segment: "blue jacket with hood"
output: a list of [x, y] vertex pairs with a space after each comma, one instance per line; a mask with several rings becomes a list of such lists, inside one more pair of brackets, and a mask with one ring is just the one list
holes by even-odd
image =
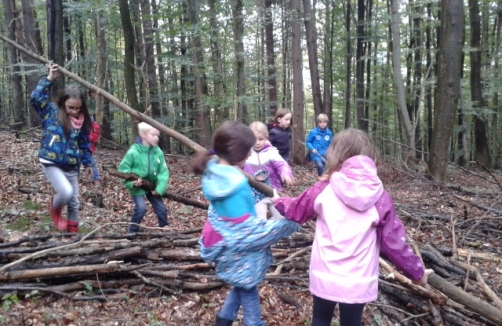
[[290, 234], [300, 230], [298, 225], [285, 219], [279, 220], [263, 220], [256, 217], [254, 206], [254, 201], [248, 181], [241, 171], [235, 166], [217, 164], [217, 158], [209, 162], [202, 178], [202, 191], [211, 204], [208, 211], [208, 218], [204, 227], [200, 241], [201, 255], [202, 259], [207, 262], [214, 262], [217, 276], [225, 282], [231, 285], [248, 289], [258, 285], [264, 278], [273, 259], [270, 246]]

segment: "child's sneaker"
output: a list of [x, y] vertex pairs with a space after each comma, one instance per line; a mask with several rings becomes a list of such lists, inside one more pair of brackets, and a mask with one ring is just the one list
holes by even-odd
[[67, 222], [67, 232], [72, 233], [78, 233], [78, 231], [79, 223], [75, 221], [69, 220]]
[[61, 231], [65, 231], [67, 228], [67, 221], [61, 215], [61, 209], [58, 210], [54, 208], [53, 203], [53, 198], [51, 195], [50, 202], [50, 215], [54, 225], [55, 225], [57, 229]]
[[95, 180], [93, 183], [95, 187], [100, 187], [101, 186], [101, 182], [99, 180]]

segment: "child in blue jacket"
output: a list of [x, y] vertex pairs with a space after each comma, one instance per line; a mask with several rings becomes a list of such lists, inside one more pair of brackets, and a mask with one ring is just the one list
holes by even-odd
[[314, 162], [316, 165], [319, 177], [323, 175], [326, 163], [326, 152], [331, 143], [333, 137], [333, 133], [327, 128], [327, 124], [329, 120], [326, 114], [319, 114], [316, 120], [317, 122], [317, 127], [311, 130], [308, 135], [306, 139], [306, 146], [308, 147], [310, 154], [310, 160]]
[[244, 325], [261, 326], [265, 324], [261, 317], [260, 301], [257, 286], [264, 278], [273, 259], [270, 246], [281, 239], [301, 229], [293, 222], [285, 220], [265, 220], [257, 217], [254, 206], [254, 201], [248, 181], [239, 168], [243, 165], [256, 141], [253, 131], [244, 124], [232, 121], [228, 121], [221, 125], [213, 136], [213, 151], [217, 157], [213, 158], [210, 151], [199, 154], [192, 163], [193, 171], [202, 175], [202, 191], [210, 203], [207, 220], [199, 242], [202, 259], [207, 262], [214, 262], [217, 276], [225, 282], [233, 286], [216, 318], [215, 326], [230, 326], [237, 316], [240, 306], [243, 306]]

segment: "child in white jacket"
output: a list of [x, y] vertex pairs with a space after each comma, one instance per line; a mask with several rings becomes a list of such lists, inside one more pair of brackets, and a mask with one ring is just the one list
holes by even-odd
[[[270, 144], [268, 140], [268, 128], [264, 123], [257, 121], [251, 123], [249, 127], [254, 133], [256, 137], [256, 142], [251, 151], [251, 153], [244, 166], [243, 170], [252, 176], [257, 172], [266, 171], [272, 187], [279, 191], [283, 190], [281, 182], [291, 186], [294, 182], [292, 171], [289, 165], [279, 153], [277, 149]], [[267, 218], [267, 210], [270, 210], [273, 219], [278, 219], [282, 217], [273, 206], [269, 198], [265, 197], [256, 203], [255, 208], [258, 217], [265, 219]]]

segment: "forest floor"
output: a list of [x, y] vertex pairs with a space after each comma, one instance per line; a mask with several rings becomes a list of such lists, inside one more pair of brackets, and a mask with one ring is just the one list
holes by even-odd
[[[500, 238], [502, 234], [501, 216], [502, 176], [500, 171], [488, 172], [477, 165], [468, 170], [452, 165], [448, 171], [448, 183], [441, 185], [427, 179], [423, 174], [405, 166], [387, 162], [383, 159], [379, 163], [379, 174], [386, 188], [394, 198], [397, 211], [407, 228], [410, 239], [415, 241], [419, 247], [431, 243], [438, 248], [453, 248], [452, 229], [456, 236], [456, 245], [473, 253], [469, 263], [479, 269], [488, 285], [500, 296], [502, 292], [502, 276]], [[55, 295], [31, 296], [4, 295], [0, 312], [0, 325], [212, 325], [216, 311], [220, 308], [229, 288], [222, 287], [206, 291], [186, 291], [178, 295], [163, 294], [151, 288], [136, 292], [131, 290], [127, 300], [75, 301]], [[9, 132], [0, 132], [0, 242], [13, 241], [27, 235], [59, 233], [52, 225], [48, 212], [49, 197], [52, 191], [41, 170], [37, 155], [39, 145], [36, 133], [17, 138]], [[108, 174], [102, 167], [117, 167], [128, 148], [119, 145], [115, 148], [99, 146], [95, 157], [101, 172], [102, 184], [98, 189], [90, 181], [82, 176], [80, 187], [82, 209], [80, 213], [81, 232], [88, 232], [105, 223], [128, 222], [133, 208], [131, 197], [119, 179]], [[268, 326], [310, 325], [312, 301], [308, 288], [308, 280], [294, 284], [265, 281], [259, 286], [263, 318]], [[166, 155], [170, 173], [168, 192], [204, 201], [200, 188], [200, 178], [189, 171], [190, 156]], [[169, 212], [170, 231], [174, 233], [203, 227], [206, 211], [166, 199]], [[296, 184], [286, 189], [285, 193], [294, 197], [317, 180], [314, 165], [304, 166], [293, 166]], [[380, 299], [366, 306], [364, 318], [365, 325], [390, 325], [389, 320], [379, 317], [379, 308], [387, 304]], [[157, 227], [156, 217], [150, 209], [142, 222], [146, 226]], [[107, 231], [122, 235], [127, 230], [125, 225], [110, 225]], [[96, 207], [91, 200], [96, 193], [103, 194], [103, 207]], [[490, 253], [499, 259], [477, 259], [475, 253]], [[296, 305], [286, 302], [288, 297], [302, 304]], [[34, 190], [29, 194], [19, 192], [20, 188]], [[241, 314], [234, 325], [243, 325]]]

